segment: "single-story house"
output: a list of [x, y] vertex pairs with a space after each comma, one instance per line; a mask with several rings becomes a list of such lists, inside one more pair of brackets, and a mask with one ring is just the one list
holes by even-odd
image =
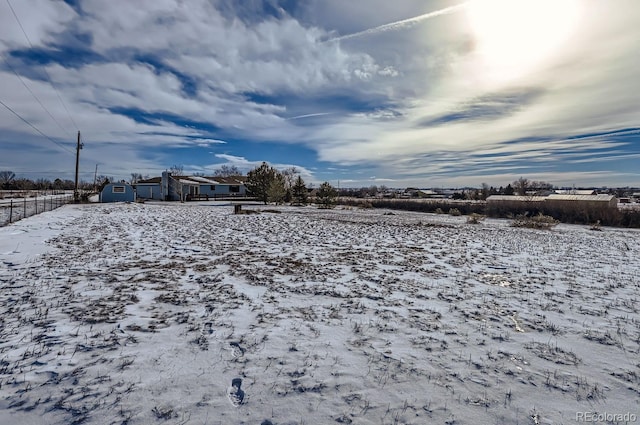
[[242, 176], [217, 177], [201, 177], [195, 176], [193, 177], [189, 177], [189, 180], [194, 181], [198, 184], [198, 186], [194, 194], [202, 196], [207, 196], [212, 198], [221, 197], [242, 196], [246, 196], [246, 188], [245, 183], [246, 177]]
[[246, 188], [245, 183], [246, 177], [242, 176], [218, 177], [191, 176], [181, 175], [173, 175], [169, 172], [163, 172], [162, 176], [140, 181], [136, 184], [136, 188], [139, 198], [174, 201], [178, 200], [207, 199], [213, 199], [223, 197], [242, 197], [246, 196]]
[[110, 183], [105, 186], [100, 193], [100, 202], [106, 203], [111, 202], [134, 202], [136, 199], [136, 193], [133, 187], [129, 184], [125, 182], [119, 183]]

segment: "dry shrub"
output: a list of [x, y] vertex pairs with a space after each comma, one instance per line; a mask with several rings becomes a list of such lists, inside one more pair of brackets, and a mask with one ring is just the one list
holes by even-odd
[[480, 214], [474, 213], [472, 213], [467, 219], [467, 223], [472, 224], [478, 224], [482, 222], [486, 217]]
[[550, 229], [556, 226], [560, 222], [554, 218], [550, 216], [540, 213], [534, 216], [520, 215], [516, 216], [516, 217], [510, 226], [515, 227], [521, 227], [539, 229]]
[[448, 212], [450, 216], [460, 216], [462, 215], [459, 209], [457, 208], [450, 208]]
[[364, 201], [359, 204], [359, 207], [363, 209], [369, 209], [373, 208], [373, 204], [369, 201]]

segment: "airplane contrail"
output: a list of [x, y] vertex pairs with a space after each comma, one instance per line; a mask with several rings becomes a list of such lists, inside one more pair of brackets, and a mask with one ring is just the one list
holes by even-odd
[[410, 27], [426, 20], [455, 12], [467, 6], [469, 1], [439, 10], [414, 17], [386, 24], [358, 32], [337, 37], [327, 40], [328, 41], [340, 41], [363, 36], [400, 29]]
[[313, 113], [286, 118], [286, 120], [294, 120], [312, 117], [324, 116], [332, 114], [334, 114], [334, 112], [325, 112], [321, 113]]

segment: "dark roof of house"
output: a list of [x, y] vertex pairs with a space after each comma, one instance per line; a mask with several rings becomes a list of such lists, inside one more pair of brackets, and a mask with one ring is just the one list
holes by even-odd
[[147, 179], [139, 180], [138, 180], [136, 184], [146, 184], [161, 183], [161, 177], [155, 177]]
[[208, 179], [216, 181], [220, 184], [224, 184], [235, 185], [244, 184], [246, 180], [246, 176], [231, 176], [225, 177], [214, 176], [210, 177], [207, 177]]
[[[188, 182], [195, 184], [211, 184], [234, 185], [239, 185], [244, 184], [246, 180], [246, 176], [230, 176], [226, 177], [214, 176], [205, 176], [201, 177], [199, 176], [177, 175], [172, 175], [171, 178]], [[156, 184], [161, 183], [162, 177], [155, 177], [149, 179], [139, 180], [137, 184]]]

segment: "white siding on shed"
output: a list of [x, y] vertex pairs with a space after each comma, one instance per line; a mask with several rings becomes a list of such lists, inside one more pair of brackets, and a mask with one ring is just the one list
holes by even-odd
[[540, 202], [544, 201], [547, 197], [539, 196], [529, 196], [507, 195], [492, 195], [487, 198], [487, 202]]

